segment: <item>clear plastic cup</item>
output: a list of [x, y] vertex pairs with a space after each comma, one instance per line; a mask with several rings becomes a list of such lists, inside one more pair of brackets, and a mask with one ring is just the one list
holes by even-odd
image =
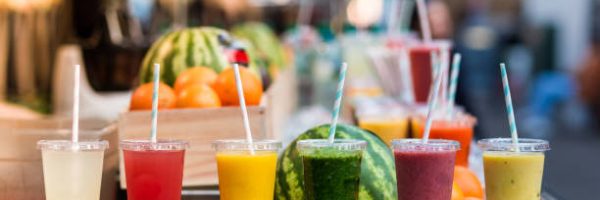
[[414, 95], [416, 102], [421, 103], [426, 103], [428, 100], [429, 93], [433, 80], [433, 74], [431, 52], [439, 52], [443, 49], [450, 49], [452, 46], [452, 42], [448, 40], [436, 40], [430, 43], [420, 42], [412, 43], [405, 48], [408, 54], [413, 87]]
[[385, 108], [387, 109], [382, 109], [375, 112], [371, 112], [357, 115], [358, 126], [363, 129], [371, 131], [384, 141], [388, 146], [391, 146], [391, 141], [394, 139], [408, 138], [409, 134], [409, 124], [410, 119], [405, 110], [396, 108]]
[[44, 180], [46, 199], [49, 200], [98, 200], [100, 197], [100, 193], [102, 178], [104, 152], [108, 147], [108, 141], [82, 141], [75, 143], [68, 140], [40, 140], [37, 144], [38, 148], [42, 151], [42, 156]]
[[486, 196], [486, 200], [511, 199], [540, 199], [542, 181], [544, 166], [545, 152], [551, 149], [547, 140], [521, 138], [516, 146], [513, 143], [511, 138], [496, 138], [494, 139], [483, 139], [477, 142], [484, 152], [483, 155]]
[[392, 141], [392, 148], [394, 153], [396, 169], [398, 196], [398, 200], [427, 199], [451, 199], [454, 169], [456, 153], [460, 148], [460, 144], [456, 141], [449, 140], [431, 139], [427, 143], [423, 143], [423, 139], [401, 139]]
[[216, 156], [219, 180], [220, 200], [226, 200], [249, 199], [272, 199], [274, 194], [277, 159], [277, 153], [281, 146], [281, 142], [273, 140], [256, 140], [251, 144], [244, 140], [218, 140], [213, 143], [213, 146], [216, 151]]
[[155, 143], [148, 140], [124, 140], [119, 143], [123, 153], [128, 200], [151, 200], [174, 199], [181, 199], [181, 195], [184, 163], [185, 151], [188, 147], [188, 142], [180, 140], [160, 140]]
[[[429, 138], [434, 139], [444, 139], [458, 141], [460, 144], [461, 149], [457, 152], [456, 165], [467, 167], [469, 163], [468, 160], [470, 152], [470, 146], [472, 142], [474, 133], [474, 128], [477, 123], [477, 119], [473, 116], [467, 113], [456, 111], [453, 118], [447, 117], [445, 111], [434, 114], [431, 126], [430, 134]], [[415, 138], [422, 138], [424, 129], [426, 122], [426, 115], [418, 115], [412, 118], [411, 125], [412, 133]]]
[[311, 139], [309, 140], [301, 140], [297, 142], [297, 147], [303, 162], [305, 199], [309, 200], [320, 199], [338, 199], [342, 200], [349, 199], [358, 199], [361, 170], [361, 164], [363, 153], [367, 146], [367, 141], [350, 139], [335, 139], [332, 145], [327, 139]]

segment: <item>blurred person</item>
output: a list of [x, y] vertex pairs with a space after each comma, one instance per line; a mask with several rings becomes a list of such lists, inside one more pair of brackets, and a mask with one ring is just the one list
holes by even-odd
[[440, 0], [432, 1], [428, 4], [428, 15], [430, 22], [432, 38], [448, 38], [452, 37], [454, 24], [453, 25], [451, 14], [448, 6], [445, 2]]
[[600, 119], [600, 54], [600, 43], [596, 43], [591, 47], [589, 52], [586, 57], [578, 73], [578, 79], [580, 86], [580, 93], [582, 100], [588, 104], [592, 112], [596, 117], [596, 119]]

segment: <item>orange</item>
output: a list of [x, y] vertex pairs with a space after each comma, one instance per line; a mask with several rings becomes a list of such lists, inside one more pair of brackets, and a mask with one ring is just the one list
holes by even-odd
[[465, 197], [464, 200], [484, 200], [482, 198], [474, 197]]
[[465, 167], [461, 166], [455, 166], [454, 177], [454, 181], [460, 188], [463, 192], [466, 197], [470, 197], [483, 198], [484, 194], [483, 188], [481, 183], [477, 177], [472, 171]]
[[[153, 83], [145, 83], [138, 87], [133, 93], [131, 97], [130, 106], [130, 110], [152, 110]], [[158, 109], [167, 109], [174, 108], [176, 103], [176, 99], [174, 91], [167, 85], [161, 82], [159, 85], [158, 96]]]
[[456, 183], [457, 182], [453, 182], [451, 198], [451, 200], [464, 200], [465, 198], [465, 197], [462, 190], [460, 188]]
[[181, 90], [190, 85], [200, 84], [204, 84], [213, 85], [216, 80], [218, 76], [217, 74], [213, 69], [205, 67], [192, 67], [182, 72], [178, 75], [174, 84], [174, 89], [176, 93], [179, 93]]
[[177, 101], [176, 106], [179, 108], [214, 108], [221, 107], [221, 103], [219, 97], [213, 89], [208, 86], [204, 84], [198, 85], [191, 85], [186, 87], [180, 91], [177, 95]]
[[[235, 79], [234, 68], [230, 67], [220, 73], [213, 87], [221, 100], [221, 103], [225, 106], [232, 106], [239, 105], [239, 101], [237, 91]], [[263, 92], [263, 87], [260, 78], [245, 67], [240, 67], [239, 69], [243, 87], [243, 92], [245, 99], [247, 105], [259, 105]]]

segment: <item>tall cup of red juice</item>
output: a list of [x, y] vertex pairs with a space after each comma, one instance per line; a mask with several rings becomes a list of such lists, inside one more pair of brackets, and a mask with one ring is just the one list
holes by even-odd
[[[430, 134], [430, 138], [437, 139], [444, 139], [457, 141], [460, 143], [461, 149], [456, 154], [456, 165], [468, 167], [468, 160], [470, 152], [470, 147], [473, 137], [474, 131], [474, 127], [476, 124], [476, 118], [473, 116], [463, 112], [454, 112], [453, 118], [445, 115], [445, 112], [434, 113]], [[417, 115], [412, 118], [411, 123], [414, 138], [422, 138], [427, 116], [423, 115]]]
[[160, 140], [154, 143], [148, 140], [124, 140], [120, 142], [123, 153], [128, 200], [180, 200], [181, 196], [183, 173], [185, 149], [188, 147], [188, 142], [179, 140]]
[[446, 40], [437, 40], [439, 41], [428, 42], [430, 43], [420, 42], [412, 43], [406, 46], [408, 54], [409, 60], [410, 69], [412, 77], [412, 84], [414, 93], [415, 101], [418, 103], [426, 103], [428, 100], [429, 93], [433, 78], [432, 61], [431, 53], [434, 52], [439, 53], [443, 49], [450, 49], [452, 45], [450, 41]]
[[451, 199], [456, 151], [461, 147], [458, 142], [449, 140], [431, 139], [426, 143], [421, 139], [401, 139], [392, 141], [392, 148], [394, 153], [397, 181], [398, 200], [447, 200]]

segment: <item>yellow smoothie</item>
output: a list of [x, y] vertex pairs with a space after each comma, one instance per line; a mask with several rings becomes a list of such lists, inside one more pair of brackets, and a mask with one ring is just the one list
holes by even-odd
[[274, 195], [274, 188], [276, 172], [277, 154], [275, 151], [256, 151], [254, 156], [247, 151], [234, 151], [230, 152], [219, 152], [216, 154], [218, 169], [220, 200], [272, 200]]
[[484, 164], [486, 200], [539, 200], [541, 188], [544, 165], [544, 153], [540, 152], [495, 152], [484, 152], [483, 157]]
[[374, 133], [379, 137], [389, 146], [391, 146], [391, 141], [394, 139], [400, 139], [408, 137], [408, 118], [382, 118], [380, 119], [374, 118], [370, 119], [363, 119], [359, 120], [359, 127], [370, 131]]

